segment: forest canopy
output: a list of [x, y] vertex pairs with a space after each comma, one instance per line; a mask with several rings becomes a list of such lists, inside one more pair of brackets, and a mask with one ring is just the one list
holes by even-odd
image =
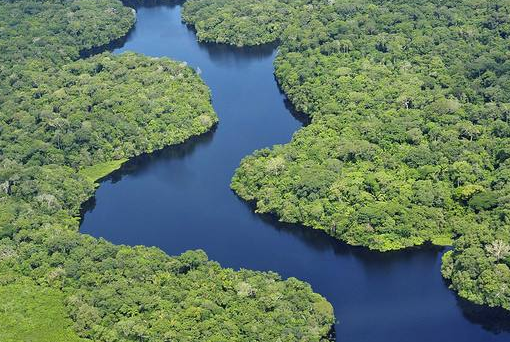
[[[152, 58], [132, 53], [117, 55], [104, 53], [85, 59], [79, 59], [81, 53], [123, 37], [135, 22], [134, 11], [116, 0], [18, 0], [0, 1], [0, 295], [14, 297], [17, 301], [2, 301], [0, 310], [8, 309], [14, 316], [0, 320], [0, 340], [13, 341], [34, 339], [34, 328], [43, 337], [36, 340], [67, 341], [170, 341], [319, 341], [326, 337], [333, 322], [333, 308], [324, 298], [313, 292], [309, 285], [295, 279], [282, 280], [277, 274], [221, 268], [201, 251], [189, 251], [173, 258], [156, 248], [119, 246], [78, 233], [80, 205], [93, 195], [96, 179], [119, 166], [127, 158], [178, 143], [209, 130], [218, 121], [210, 102], [210, 91], [194, 70], [184, 64], [164, 58]], [[12, 322], [22, 312], [23, 318]]]
[[[283, 29], [276, 39], [280, 41], [279, 52], [275, 62], [275, 75], [294, 106], [311, 117], [312, 123], [296, 133], [289, 144], [258, 151], [243, 160], [232, 181], [232, 188], [244, 199], [256, 202], [257, 212], [277, 214], [282, 221], [303, 224], [323, 231], [348, 243], [382, 251], [405, 248], [430, 241], [437, 244], [454, 244], [454, 249], [444, 256], [443, 273], [461, 296], [477, 303], [510, 308], [510, 39], [510, 6], [507, 1], [337, 0], [280, 1], [288, 12]], [[214, 20], [213, 9], [226, 1], [189, 0], [184, 9], [194, 14], [188, 21], [196, 25], [199, 35], [214, 42], [218, 37], [234, 46], [239, 43], [237, 26], [242, 25], [261, 26], [260, 12], [250, 19], [250, 9], [242, 10], [243, 0], [229, 0], [224, 12], [240, 9], [219, 25], [203, 25]], [[272, 16], [275, 2], [267, 0], [267, 15]], [[244, 43], [248, 45], [259, 44], [257, 38]]]
[[251, 46], [277, 41], [288, 21], [291, 8], [285, 1], [271, 0], [239, 1], [223, 0], [212, 1], [206, 0], [193, 0], [185, 3], [182, 14], [183, 20], [189, 24], [193, 25], [197, 32], [197, 38], [201, 41], [232, 44], [238, 46]]

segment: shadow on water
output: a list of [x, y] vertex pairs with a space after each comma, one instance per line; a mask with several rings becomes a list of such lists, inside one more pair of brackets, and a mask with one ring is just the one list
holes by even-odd
[[[109, 182], [113, 184], [120, 182], [126, 176], [136, 176], [148, 170], [155, 162], [162, 162], [170, 160], [180, 160], [192, 154], [197, 148], [209, 145], [218, 126], [216, 124], [211, 130], [201, 135], [195, 136], [182, 143], [176, 145], [172, 145], [150, 153], [144, 153], [129, 159], [118, 169], [98, 180], [98, 183]], [[93, 211], [96, 206], [96, 197], [93, 196], [82, 204], [80, 212], [82, 223], [85, 214]]]
[[166, 7], [170, 8], [174, 8], [178, 6], [181, 6], [187, 0], [121, 0], [124, 5], [135, 9], [142, 8]]
[[123, 47], [133, 34], [136, 29], [136, 25], [129, 29], [127, 34], [106, 44], [98, 46], [93, 47], [89, 49], [80, 50], [79, 54], [80, 58], [88, 58], [101, 53], [108, 51], [112, 51], [119, 48]]
[[[109, 42], [109, 43], [82, 50], [79, 53], [80, 58], [88, 58], [101, 53], [108, 51], [112, 51], [116, 49], [122, 48], [132, 37], [136, 31], [136, 23], [128, 31], [124, 36], [120, 37]], [[121, 0], [124, 5], [136, 10], [140, 8], [149, 8], [164, 7], [172, 9], [176, 7], [181, 6], [187, 0]]]
[[[235, 60], [244, 61], [247, 59], [257, 59], [270, 57], [278, 46], [279, 42], [268, 43], [256, 46], [245, 46], [241, 47], [220, 43], [199, 42], [198, 45], [200, 49], [206, 52], [212, 61], [220, 62], [227, 60]], [[123, 47], [128, 40], [136, 33], [136, 24], [124, 36], [110, 42], [110, 43], [80, 51], [80, 58], [86, 58], [107, 51], [112, 51]], [[123, 4], [136, 10], [142, 8], [165, 8], [172, 9], [183, 5], [186, 0], [147, 0], [140, 2], [142, 0], [122, 0]], [[188, 30], [194, 34], [197, 41], [196, 31], [193, 25], [185, 24]]]
[[276, 85], [277, 83], [278, 90], [284, 97], [284, 106], [295, 119], [300, 122], [303, 127], [308, 126], [311, 122], [312, 120], [310, 116], [302, 112], [298, 111], [294, 105], [288, 98], [277, 79], [275, 75], [274, 78]]
[[500, 334], [506, 332], [510, 332], [510, 312], [500, 308], [492, 308], [475, 304], [459, 297], [457, 297], [457, 304], [462, 311], [464, 317], [472, 323], [480, 326], [487, 331], [496, 334]]
[[[208, 55], [213, 62], [223, 62], [227, 60], [234, 61], [238, 60], [241, 61], [245, 61], [248, 59], [258, 59], [270, 57], [278, 46], [277, 42], [257, 46], [239, 47], [226, 44], [199, 42], [198, 44], [200, 49], [208, 53]], [[192, 26], [186, 25], [195, 35], [196, 37], [196, 32]]]
[[261, 214], [255, 212], [256, 207], [254, 202], [247, 202], [239, 198], [242, 203], [249, 208], [252, 214], [281, 233], [291, 235], [297, 238], [307, 245], [307, 247], [321, 252], [329, 250], [338, 256], [351, 256], [361, 261], [365, 266], [381, 268], [381, 264], [386, 265], [390, 265], [393, 263], [400, 263], [404, 260], [414, 257], [419, 253], [434, 259], [444, 251], [444, 247], [435, 246], [430, 244], [426, 244], [422, 246], [401, 250], [386, 252], [379, 252], [363, 247], [349, 245], [328, 234], [324, 230], [316, 229], [299, 224], [281, 222], [276, 215], [270, 214]]

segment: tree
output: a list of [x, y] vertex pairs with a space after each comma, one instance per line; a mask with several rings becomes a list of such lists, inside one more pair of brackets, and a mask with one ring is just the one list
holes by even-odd
[[509, 256], [510, 256], [510, 245], [501, 240], [495, 240], [489, 244], [485, 247], [487, 252], [493, 257], [495, 258], [497, 262]]

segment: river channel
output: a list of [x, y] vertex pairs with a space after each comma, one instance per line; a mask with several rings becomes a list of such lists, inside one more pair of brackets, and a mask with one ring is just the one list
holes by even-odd
[[273, 61], [277, 51], [275, 45], [243, 49], [219, 45], [198, 43], [194, 32], [181, 22], [181, 6], [177, 4], [137, 8], [136, 26], [114, 52], [133, 51], [156, 57], [167, 56], [173, 59], [183, 61], [200, 70], [201, 76], [211, 89], [213, 105], [221, 121], [213, 131], [182, 144], [132, 159], [102, 182], [93, 200], [88, 204], [81, 227], [82, 232], [120, 244], [156, 246], [173, 255], [192, 249], [203, 249], [211, 259], [226, 267], [278, 272], [283, 278], [294, 277], [306, 281], [333, 304], [338, 322], [336, 326], [337, 341], [356, 342], [425, 342], [438, 341], [471, 342], [510, 341], [510, 317], [497, 310], [485, 309], [461, 300], [450, 290], [440, 275], [440, 261], [445, 249], [428, 247], [389, 253], [379, 253], [345, 245], [321, 232], [295, 225], [282, 224], [272, 217], [255, 214], [252, 207], [237, 197], [229, 188], [230, 179], [242, 158], [258, 149], [288, 142], [294, 134], [307, 120], [295, 112], [279, 89], [273, 75]]

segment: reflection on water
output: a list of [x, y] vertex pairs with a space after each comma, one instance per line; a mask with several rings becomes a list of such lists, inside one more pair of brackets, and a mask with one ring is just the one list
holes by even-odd
[[199, 45], [200, 49], [206, 52], [212, 61], [219, 62], [226, 62], [245, 61], [248, 59], [258, 59], [271, 57], [277, 47], [276, 43], [253, 47], [238, 47], [234, 50], [231, 46], [224, 44], [218, 44], [202, 42]]
[[474, 324], [480, 325], [487, 331], [497, 334], [510, 332], [510, 312], [500, 308], [491, 308], [475, 304], [458, 297], [457, 299], [458, 305], [462, 310], [464, 317]]
[[135, 29], [135, 26], [128, 31], [127, 35], [114, 40], [106, 44], [99, 46], [93, 47], [89, 49], [84, 49], [79, 52], [80, 58], [87, 58], [103, 52], [108, 51], [114, 50], [120, 48], [125, 45], [125, 43], [129, 40]]
[[153, 56], [167, 56], [201, 68], [203, 78], [212, 90], [213, 105], [220, 118], [220, 123], [213, 131], [182, 144], [134, 158], [103, 181], [94, 199], [85, 205], [82, 232], [123, 244], [157, 246], [171, 254], [177, 254], [189, 249], [204, 249], [210, 257], [226, 267], [276, 271], [284, 277], [296, 277], [310, 283], [314, 290], [322, 294], [333, 304], [339, 323], [335, 327], [338, 341], [417, 342], [444, 341], [469, 342], [510, 341], [509, 317], [500, 311], [476, 306], [459, 299], [448, 288], [440, 274], [440, 260], [445, 249], [431, 246], [383, 254], [358, 247], [348, 246], [320, 231], [301, 226], [281, 223], [274, 216], [255, 214], [253, 204], [242, 201], [228, 188], [231, 178], [241, 159], [258, 149], [288, 142], [295, 131], [309, 123], [309, 119], [294, 110], [277, 85], [273, 75], [274, 46], [240, 49], [222, 45], [197, 43], [195, 34], [181, 22], [179, 4], [138, 8], [137, 25], [121, 45], [114, 47], [116, 53], [131, 50]]
[[[122, 167], [99, 180], [99, 182], [109, 182], [113, 184], [120, 182], [123, 178], [128, 175], [136, 177], [138, 175], [149, 170], [152, 163], [156, 161], [175, 160], [183, 159], [194, 151], [199, 146], [210, 144], [217, 126], [213, 126], [211, 130], [199, 136], [195, 136], [180, 144], [171, 146], [149, 153], [145, 153], [130, 159], [122, 165]], [[81, 213], [82, 220], [86, 213], [93, 212], [96, 206], [96, 197], [94, 196], [82, 204]]]

